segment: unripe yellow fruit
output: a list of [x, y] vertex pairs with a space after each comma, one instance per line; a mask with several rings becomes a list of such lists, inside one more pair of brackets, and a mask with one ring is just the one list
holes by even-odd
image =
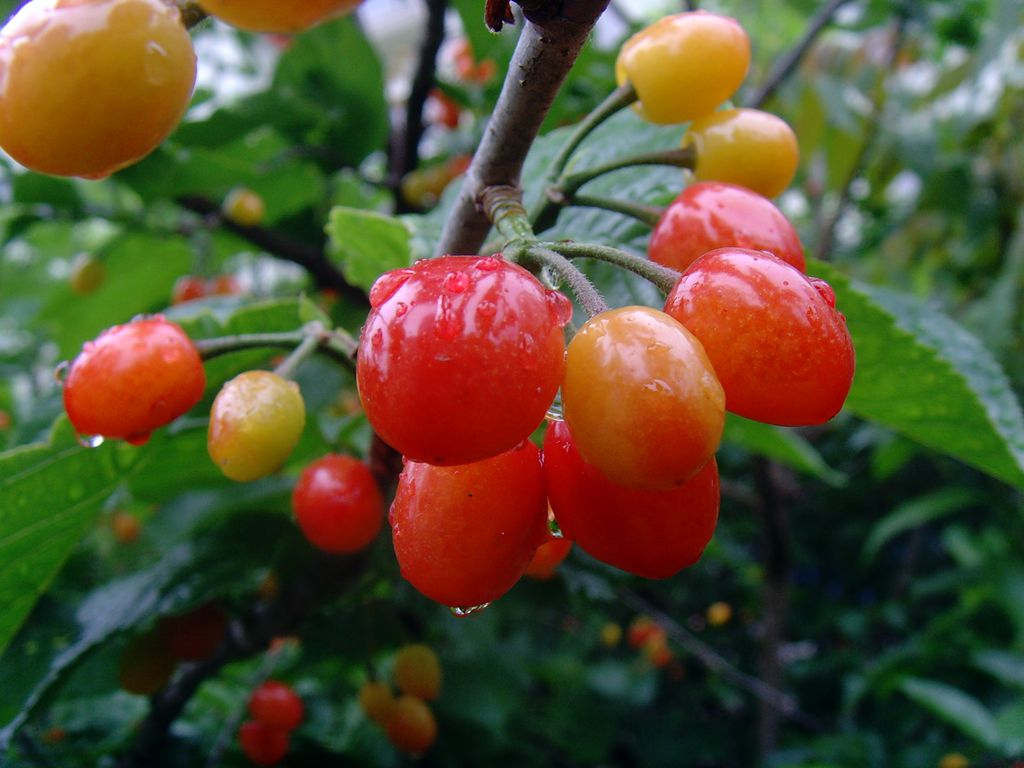
[[199, 0], [203, 9], [225, 22], [238, 28], [256, 32], [292, 33], [302, 31], [330, 18], [342, 15], [351, 11], [359, 4], [360, 0]]
[[395, 656], [393, 674], [395, 683], [402, 692], [421, 699], [430, 700], [438, 698], [441, 688], [442, 672], [439, 660], [435, 652], [428, 646], [421, 644], [413, 644], [402, 647]]
[[367, 680], [359, 690], [358, 699], [360, 706], [368, 717], [375, 722], [381, 725], [385, 723], [395, 702], [395, 698], [389, 686], [381, 681]]
[[731, 620], [733, 611], [731, 605], [725, 602], [718, 601], [712, 604], [706, 609], [706, 619], [709, 625], [715, 627], [722, 626], [726, 624]]

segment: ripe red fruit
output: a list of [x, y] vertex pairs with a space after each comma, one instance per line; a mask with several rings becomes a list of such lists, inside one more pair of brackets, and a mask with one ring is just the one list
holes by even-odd
[[427, 597], [454, 608], [470, 608], [485, 604], [501, 596], [516, 583], [545, 534], [547, 506], [539, 451], [526, 441], [513, 450], [479, 462], [444, 468], [408, 460], [400, 477], [390, 516], [395, 551], [403, 577]]
[[170, 654], [178, 660], [196, 661], [208, 658], [219, 648], [226, 635], [228, 618], [223, 609], [216, 603], [207, 603], [186, 613], [162, 618], [158, 623], [157, 630]]
[[64, 402], [67, 413], [76, 430], [82, 435], [124, 439], [136, 444], [145, 442], [153, 430], [174, 420], [189, 410], [201, 399], [206, 381], [202, 362], [195, 346], [180, 327], [157, 315], [110, 328], [93, 341], [87, 343], [72, 363], [64, 384]]
[[588, 320], [569, 344], [562, 400], [565, 417], [580, 453], [612, 481], [626, 486], [659, 490], [674, 488], [691, 478], [711, 458], [718, 446], [724, 425], [725, 399], [721, 387], [699, 341], [675, 319], [650, 307], [633, 306], [605, 311]]
[[572, 542], [564, 538], [557, 538], [551, 534], [539, 545], [525, 571], [526, 576], [540, 580], [547, 580], [553, 578], [556, 568], [568, 555], [572, 547]]
[[667, 636], [663, 627], [648, 616], [641, 615], [634, 618], [627, 629], [627, 641], [630, 647], [638, 649], [643, 647], [649, 642], [662, 643], [667, 641]]
[[313, 462], [304, 469], [293, 491], [292, 506], [297, 521], [305, 537], [318, 548], [335, 553], [355, 552], [370, 544], [381, 528], [384, 516], [384, 502], [374, 478], [365, 463], [348, 456], [332, 454]]
[[553, 422], [548, 428], [544, 443], [544, 462], [550, 503], [563, 534], [596, 559], [637, 575], [649, 578], [666, 578], [697, 562], [714, 533], [720, 501], [717, 465], [713, 458], [688, 482], [670, 491], [649, 491], [621, 486], [612, 482], [583, 460], [564, 422]]
[[289, 731], [293, 730], [301, 724], [304, 716], [304, 707], [301, 699], [291, 686], [277, 680], [268, 680], [253, 691], [249, 701], [249, 712], [252, 718], [273, 727]]
[[826, 282], [805, 276], [790, 265], [766, 253], [728, 247], [707, 253], [688, 268], [669, 295], [664, 309], [699, 337], [725, 390], [727, 409], [741, 416], [773, 424], [792, 426], [822, 424], [837, 415], [851, 387], [855, 366], [855, 354], [844, 316], [835, 309], [835, 294]]
[[699, 182], [688, 187], [667, 207], [652, 233], [648, 249], [649, 257], [654, 261], [682, 272], [694, 261], [708, 251], [731, 246], [768, 251], [803, 272], [806, 268], [803, 248], [796, 230], [781, 211], [768, 199], [748, 188], [722, 182]]
[[369, 422], [382, 439], [413, 461], [442, 465], [467, 464], [511, 450], [539, 426], [561, 382], [564, 369], [564, 327], [571, 315], [571, 305], [562, 294], [546, 290], [527, 270], [497, 257], [448, 256], [420, 261], [411, 268], [392, 271], [379, 278], [370, 293], [371, 311], [362, 332], [357, 363], [357, 385]]
[[251, 762], [261, 766], [268, 766], [276, 764], [287, 754], [290, 744], [290, 733], [285, 730], [271, 726], [258, 720], [244, 722], [240, 727], [238, 735], [241, 748]]
[[177, 305], [201, 298], [207, 295], [207, 288], [206, 281], [199, 277], [187, 275], [181, 277], [176, 280], [172, 289], [171, 301], [172, 305]]

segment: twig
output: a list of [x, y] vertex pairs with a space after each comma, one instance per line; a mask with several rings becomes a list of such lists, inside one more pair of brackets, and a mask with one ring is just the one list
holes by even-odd
[[808, 730], [817, 732], [821, 730], [821, 724], [814, 718], [802, 710], [793, 697], [738, 669], [705, 643], [700, 640], [665, 613], [631, 590], [623, 588], [617, 591], [620, 601], [639, 613], [647, 615], [656, 621], [679, 647], [692, 656], [707, 669], [720, 675], [727, 680], [748, 692], [759, 700], [774, 708], [788, 719]]
[[368, 301], [362, 290], [349, 284], [341, 273], [324, 254], [324, 243], [318, 248], [289, 239], [271, 230], [262, 227], [240, 225], [220, 215], [219, 207], [208, 199], [197, 196], [186, 196], [178, 199], [179, 205], [195, 213], [208, 217], [217, 217], [217, 223], [275, 257], [298, 264], [308, 271], [318, 286], [335, 290], [346, 301], [356, 306], [368, 306]]
[[426, 28], [420, 45], [417, 64], [401, 123], [393, 128], [389, 149], [389, 164], [388, 185], [393, 191], [398, 202], [398, 212], [407, 212], [410, 208], [409, 202], [401, 194], [401, 181], [404, 176], [417, 168], [419, 164], [419, 147], [425, 128], [423, 118], [424, 108], [431, 89], [435, 84], [437, 55], [444, 40], [447, 0], [424, 0], [428, 13]]
[[477, 200], [484, 187], [499, 185], [519, 186], [523, 163], [560, 88], [608, 0], [566, 0], [558, 5], [558, 17], [542, 20], [532, 13], [520, 37], [491, 120], [466, 176], [461, 192], [448, 218], [436, 249], [437, 253], [474, 253], [481, 247], [490, 229], [490, 222], [477, 205]]
[[811, 19], [803, 35], [794, 46], [776, 59], [764, 81], [750, 96], [746, 101], [746, 107], [758, 108], [766, 102], [794, 71], [824, 28], [829, 24], [839, 8], [850, 0], [829, 0]]

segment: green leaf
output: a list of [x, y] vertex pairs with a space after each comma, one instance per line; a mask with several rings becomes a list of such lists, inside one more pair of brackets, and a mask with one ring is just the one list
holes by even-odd
[[140, 450], [120, 442], [89, 450], [81, 446], [67, 422], [62, 420], [50, 444], [27, 446], [0, 454], [0, 521], [4, 522], [0, 541], [0, 604], [5, 608], [0, 614], [0, 652], [4, 649], [84, 533], [92, 524], [102, 505], [136, 463]]
[[401, 220], [372, 211], [336, 206], [331, 212], [327, 227], [332, 255], [341, 268], [348, 282], [369, 291], [376, 279], [384, 272], [408, 266], [412, 263], [411, 241], [412, 233], [409, 227]]
[[854, 282], [829, 265], [812, 261], [808, 271], [829, 281], [836, 292], [837, 305], [846, 316], [857, 354], [857, 373], [845, 408], [863, 418], [883, 424], [928, 447], [958, 459], [1016, 487], [1024, 487], [1024, 416], [1003, 370], [978, 340], [947, 316], [907, 296], [891, 291]]
[[910, 500], [899, 505], [885, 517], [876, 523], [868, 535], [862, 554], [865, 560], [873, 559], [885, 544], [901, 534], [946, 516], [976, 502], [980, 496], [967, 488], [949, 487]]
[[991, 713], [978, 700], [958, 689], [940, 682], [917, 678], [909, 677], [900, 682], [900, 690], [912, 700], [962, 732], [990, 749], [1000, 749], [1003, 742], [999, 727]]
[[834, 487], [839, 487], [845, 484], [847, 479], [844, 474], [829, 467], [819, 452], [805, 439], [795, 431], [753, 421], [736, 416], [728, 413], [723, 440], [741, 447], [753, 453], [765, 456], [798, 471], [811, 475]]
[[1015, 653], [993, 649], [976, 652], [971, 662], [977, 667], [991, 674], [1003, 682], [1024, 687], [1024, 654]]

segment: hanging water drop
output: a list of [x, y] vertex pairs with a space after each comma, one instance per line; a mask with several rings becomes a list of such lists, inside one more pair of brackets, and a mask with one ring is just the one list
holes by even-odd
[[480, 605], [468, 607], [451, 607], [450, 610], [453, 616], [460, 618], [468, 617], [468, 616], [479, 613], [489, 607], [490, 603], [484, 603]]

